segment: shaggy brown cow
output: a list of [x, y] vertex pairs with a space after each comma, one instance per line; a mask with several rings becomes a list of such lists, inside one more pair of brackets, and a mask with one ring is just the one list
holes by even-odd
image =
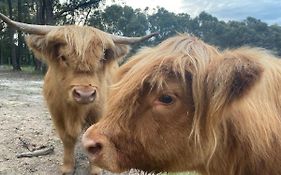
[[196, 171], [202, 174], [219, 175], [281, 175], [281, 84], [281, 61], [267, 51], [262, 49], [245, 47], [221, 52], [217, 49], [192, 36], [180, 35], [169, 39], [154, 48], [148, 48], [135, 55], [128, 63], [121, 67], [119, 73], [122, 78], [112, 89], [105, 115], [98, 123], [90, 127], [83, 136], [83, 144], [88, 151], [90, 159], [99, 166], [114, 172], [121, 172], [131, 168], [157, 172], [166, 171]]
[[[114, 80], [114, 75], [115, 70], [118, 66], [117, 59], [123, 57], [128, 51], [128, 46], [124, 44], [130, 44], [138, 42], [153, 36], [153, 34], [143, 37], [137, 38], [119, 37], [108, 34], [92, 27], [82, 26], [43, 26], [26, 24], [12, 21], [0, 13], [0, 18], [4, 20], [8, 24], [20, 30], [34, 34], [26, 37], [26, 41], [29, 47], [39, 59], [40, 58], [48, 64], [48, 70], [45, 77], [44, 82], [43, 92], [56, 129], [63, 143], [64, 150], [64, 154], [62, 170], [63, 173], [69, 173], [73, 171], [75, 161], [74, 158], [74, 147], [77, 139], [83, 127], [86, 123], [90, 125], [98, 120], [104, 109], [104, 102], [107, 95], [108, 87]], [[96, 168], [92, 168], [92, 174], [97, 172]]]

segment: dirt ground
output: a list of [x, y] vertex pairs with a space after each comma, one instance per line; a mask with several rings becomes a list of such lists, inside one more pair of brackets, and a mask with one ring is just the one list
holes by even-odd
[[[14, 72], [0, 69], [0, 175], [28, 175], [32, 174], [37, 175], [53, 175], [60, 174], [59, 168], [62, 161], [62, 144], [55, 131], [53, 128], [50, 116], [43, 98], [42, 93], [43, 76], [34, 74], [18, 72]], [[53, 145], [55, 149], [53, 153], [48, 155], [29, 158], [17, 158], [16, 155], [17, 154], [29, 151], [24, 146], [23, 142], [30, 144], [34, 144], [36, 147]], [[74, 173], [76, 175], [85, 175], [89, 174], [88, 167], [88, 161], [79, 141], [76, 148], [76, 169]], [[144, 174], [133, 170], [123, 174]], [[103, 170], [102, 175], [111, 175], [113, 174]]]

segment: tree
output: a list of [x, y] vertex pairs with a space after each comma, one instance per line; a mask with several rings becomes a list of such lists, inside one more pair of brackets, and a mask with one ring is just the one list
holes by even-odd
[[[13, 68], [13, 70], [21, 70], [19, 63], [19, 61], [16, 57], [16, 51], [14, 39], [14, 35], [15, 33], [13, 29], [11, 27], [9, 30], [9, 37], [10, 39], [9, 44], [11, 49], [10, 50], [10, 56]], [[7, 0], [8, 6], [8, 10], [10, 19], [13, 19], [12, 11], [13, 11], [12, 5], [12, 1], [11, 0]]]
[[[21, 31], [17, 31], [18, 35], [18, 43], [16, 57], [16, 68], [17, 70], [21, 70], [20, 66], [20, 62], [22, 59], [23, 53], [22, 55], [23, 47], [23, 35]], [[18, 0], [17, 4], [18, 8], [17, 21], [21, 22], [22, 20], [22, 0]]]
[[154, 32], [158, 31], [160, 33], [159, 38], [164, 39], [176, 33], [177, 29], [176, 29], [178, 25], [177, 18], [176, 14], [170, 12], [163, 8], [159, 8], [155, 14], [153, 14], [150, 16], [148, 18], [150, 25], [150, 30]]
[[267, 32], [271, 34], [270, 35], [266, 37], [266, 42], [271, 44], [272, 45], [267, 44], [270, 46], [271, 46], [272, 50], [276, 52], [280, 57], [281, 55], [281, 27], [277, 25], [274, 25], [270, 26], [268, 30], [270, 30]]
[[154, 43], [158, 43], [163, 40], [178, 33], [193, 33], [195, 30], [192, 29], [192, 20], [188, 14], [183, 13], [177, 14], [170, 12], [163, 8], [158, 8], [156, 12], [153, 14], [148, 16], [148, 19], [150, 28], [149, 30], [153, 32], [158, 32], [160, 33]]
[[[108, 7], [103, 10], [97, 10], [91, 15], [87, 24], [94, 26], [106, 32], [118, 35], [133, 36], [142, 36], [149, 32], [149, 24], [146, 15], [139, 9], [134, 10], [132, 7], [126, 6], [123, 7], [118, 5], [113, 5]], [[146, 41], [137, 45], [133, 45], [130, 54], [135, 53], [136, 50], [143, 45], [148, 45], [150, 41]]]
[[104, 30], [110, 33], [122, 35], [135, 36], [145, 35], [149, 28], [148, 26], [148, 22], [144, 13], [142, 13], [139, 9], [135, 10], [131, 7], [127, 6], [121, 7], [123, 6], [113, 5], [109, 7], [108, 7], [103, 11], [99, 10], [94, 13], [90, 16], [89, 23], [87, 23], [96, 27], [99, 26]]
[[62, 18], [63, 24], [75, 24], [75, 22], [82, 21], [83, 19], [85, 24], [92, 9], [95, 9], [99, 7], [100, 2], [104, 1], [102, 0], [71, 0], [73, 1], [69, 1], [62, 4], [57, 3], [56, 9], [58, 9], [54, 14], [54, 19], [55, 17], [56, 21], [60, 21]]
[[[278, 25], [269, 26], [261, 20], [249, 17], [242, 21], [232, 21], [224, 22], [205, 12], [200, 13], [197, 17], [191, 18], [189, 14], [183, 13], [177, 14], [170, 12], [163, 8], [156, 8], [152, 14], [148, 12], [151, 11], [148, 7], [144, 10], [137, 9], [124, 5], [122, 6], [114, 5], [104, 8], [102, 6], [105, 0], [70, 0], [63, 2], [59, 0], [19, 0], [15, 1], [9, 0], [0, 0], [0, 12], [6, 14], [13, 19], [29, 23], [58, 25], [69, 24], [85, 24], [93, 26], [107, 32], [120, 35], [133, 36], [140, 36], [152, 32], [161, 32], [158, 36], [151, 40], [133, 46], [131, 53], [134, 53], [141, 45], [154, 45], [178, 32], [183, 33], [190, 33], [202, 39], [207, 42], [215, 45], [221, 48], [228, 48], [239, 47], [243, 45], [257, 46], [272, 50], [281, 56], [281, 27]], [[8, 27], [0, 20], [0, 64], [12, 64], [14, 70], [20, 70], [21, 64], [30, 64], [35, 65], [35, 69], [41, 71], [43, 68], [41, 62], [34, 58], [28, 50], [26, 45], [23, 41], [23, 34], [20, 32], [16, 35], [15, 31]]]

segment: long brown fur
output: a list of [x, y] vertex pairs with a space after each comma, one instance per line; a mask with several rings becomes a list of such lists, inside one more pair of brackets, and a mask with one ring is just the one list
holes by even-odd
[[[105, 115], [102, 120], [88, 129], [84, 135], [83, 141], [86, 149], [92, 141], [109, 140], [105, 142], [99, 141], [104, 147], [100, 154], [104, 155], [112, 155], [111, 160], [99, 158], [97, 153], [90, 156], [97, 165], [115, 172], [121, 172], [130, 168], [136, 168], [148, 171], [196, 171], [203, 174], [216, 175], [257, 175], [264, 174], [277, 175], [281, 174], [281, 122], [280, 118], [281, 110], [281, 88], [280, 84], [281, 78], [281, 61], [265, 49], [245, 47], [231, 50], [221, 51], [190, 35], [181, 34], [166, 40], [154, 48], [145, 48], [133, 57], [129, 62], [122, 66], [119, 72], [119, 81], [112, 88]], [[166, 112], [162, 114], [154, 113], [154, 108], [150, 108], [150, 99], [165, 90], [169, 86], [181, 89], [179, 96], [181, 108], [178, 113]]]
[[[31, 35], [26, 37], [26, 41], [29, 47], [35, 54], [39, 58], [48, 64], [48, 70], [44, 80], [43, 93], [45, 98], [56, 129], [63, 143], [64, 149], [64, 155], [63, 160], [62, 173], [71, 173], [74, 169], [74, 149], [76, 141], [84, 126], [90, 125], [99, 120], [104, 110], [104, 102], [107, 97], [108, 91], [108, 87], [114, 80], [114, 74], [118, 66], [117, 59], [125, 55], [128, 51], [128, 46], [114, 43], [108, 35], [101, 31], [92, 27], [68, 26], [64, 26], [51, 31], [45, 35]], [[80, 104], [75, 101], [73, 97], [73, 88], [77, 86], [85, 89], [95, 87], [96, 89], [96, 97], [93, 103], [86, 104]], [[92, 174], [98, 173], [98, 171], [93, 165]]]

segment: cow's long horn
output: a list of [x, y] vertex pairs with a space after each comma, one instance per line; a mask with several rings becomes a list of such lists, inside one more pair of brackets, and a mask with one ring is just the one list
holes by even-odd
[[1, 19], [8, 24], [6, 25], [16, 28], [18, 30], [22, 31], [27, 33], [40, 35], [44, 35], [51, 31], [53, 29], [58, 28], [57, 26], [41, 25], [36, 25], [19, 22], [15, 22], [17, 21], [12, 20], [6, 16], [1, 13], [0, 14], [0, 19]]
[[159, 32], [154, 32], [156, 33], [152, 33], [141, 37], [130, 37], [118, 36], [110, 34], [111, 37], [114, 42], [114, 43], [121, 44], [133, 44], [139, 42], [141, 42], [154, 36], [159, 34]]

